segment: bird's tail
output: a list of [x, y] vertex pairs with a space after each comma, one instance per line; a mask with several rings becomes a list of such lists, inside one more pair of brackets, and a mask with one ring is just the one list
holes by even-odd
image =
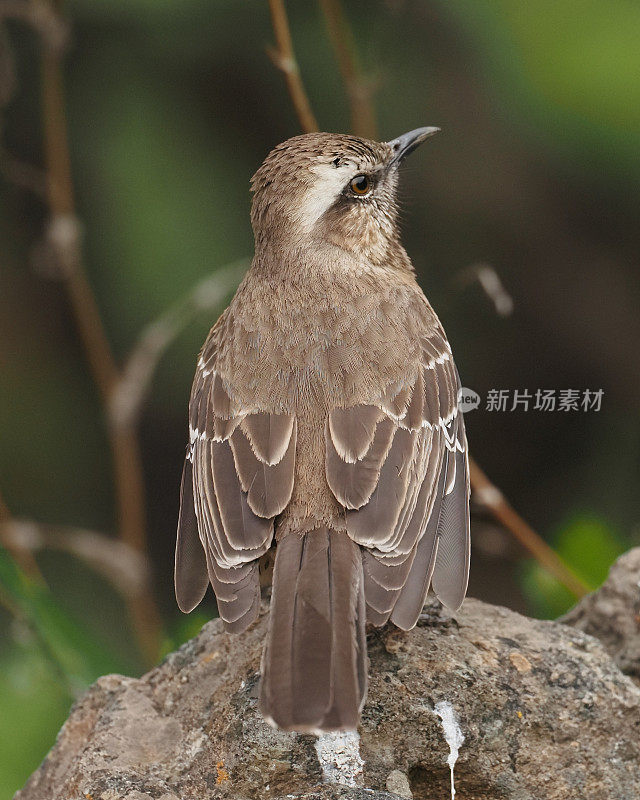
[[365, 628], [366, 616], [360, 548], [344, 533], [319, 527], [303, 535], [289, 534], [278, 543], [276, 551], [268, 637], [263, 657], [260, 705], [263, 715], [282, 729], [309, 732], [356, 729], [365, 698], [367, 682], [367, 662]]

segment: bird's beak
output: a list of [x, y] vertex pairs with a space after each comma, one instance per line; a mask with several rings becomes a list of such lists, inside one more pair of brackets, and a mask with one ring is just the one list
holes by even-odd
[[423, 127], [411, 131], [400, 136], [388, 143], [394, 152], [391, 163], [394, 164], [399, 162], [419, 146], [424, 141], [431, 136], [439, 132], [441, 128], [435, 127]]

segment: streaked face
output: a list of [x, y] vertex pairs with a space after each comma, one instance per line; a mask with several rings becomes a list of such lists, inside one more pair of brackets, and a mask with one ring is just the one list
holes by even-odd
[[396, 201], [397, 177], [397, 164], [391, 164], [391, 152], [384, 159], [370, 162], [361, 161], [338, 166], [330, 179], [326, 165], [321, 168], [318, 188], [322, 187], [325, 206], [319, 215], [309, 213], [309, 207], [303, 207], [308, 221], [313, 219], [312, 226], [314, 233], [340, 247], [370, 260], [382, 254], [396, 237], [397, 206]]
[[297, 212], [298, 222], [308, 230], [312, 229], [329, 210], [339, 209], [343, 214], [358, 216], [364, 211], [369, 213], [376, 208], [380, 200], [389, 189], [386, 185], [389, 176], [385, 160], [370, 158], [337, 157], [329, 161], [324, 157], [318, 156], [310, 167], [311, 178], [298, 206]]
[[364, 249], [377, 237], [392, 235], [395, 229], [397, 169], [393, 160], [394, 152], [390, 144], [371, 142], [354, 137], [325, 134], [310, 134], [289, 140], [272, 151], [254, 177], [252, 185], [255, 193], [252, 214], [256, 238], [271, 231], [263, 230], [270, 227], [298, 242], [325, 239], [347, 250], [357, 244]]

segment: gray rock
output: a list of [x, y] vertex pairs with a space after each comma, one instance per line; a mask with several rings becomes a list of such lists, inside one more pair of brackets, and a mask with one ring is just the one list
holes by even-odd
[[413, 795], [407, 775], [402, 771], [395, 769], [387, 776], [386, 787], [389, 791], [407, 800], [413, 800]]
[[632, 550], [620, 557], [612, 567], [607, 580], [599, 590], [587, 596], [561, 620], [598, 638], [623, 672], [640, 684], [640, 547]]
[[[453, 771], [459, 800], [627, 800], [640, 795], [640, 688], [621, 672], [598, 639], [564, 624], [529, 619], [508, 610], [469, 599], [453, 618], [432, 601], [427, 604], [417, 627], [408, 634], [391, 628], [369, 634], [371, 686], [357, 739], [344, 747], [355, 747], [355, 760], [337, 760], [334, 771], [319, 763], [315, 736], [287, 734], [267, 726], [257, 711], [258, 668], [266, 629], [265, 613], [242, 637], [227, 635], [217, 620], [206, 624], [200, 634], [140, 680], [111, 675], [100, 679], [75, 706], [53, 749], [15, 800], [243, 800], [299, 798], [303, 800], [395, 800], [412, 792], [414, 800], [443, 800], [450, 797], [449, 748], [442, 719], [433, 712], [438, 702], [453, 708], [464, 739]], [[323, 783], [323, 776], [337, 773], [344, 786]], [[578, 617], [586, 624], [587, 610]]]

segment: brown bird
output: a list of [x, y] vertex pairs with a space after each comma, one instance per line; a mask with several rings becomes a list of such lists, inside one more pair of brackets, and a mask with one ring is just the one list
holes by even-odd
[[430, 585], [443, 604], [457, 610], [466, 594], [470, 556], [468, 456], [462, 415], [458, 407], [459, 378], [443, 328], [416, 281], [412, 264], [399, 239], [396, 194], [399, 165], [404, 157], [438, 129], [422, 127], [387, 143], [325, 133], [299, 135], [274, 148], [252, 179], [255, 257], [233, 300], [212, 329], [200, 353], [190, 401], [190, 442], [183, 472], [174, 579], [178, 604], [185, 613], [196, 607], [211, 582], [227, 631], [242, 632], [257, 618], [260, 599], [259, 561], [275, 544], [275, 563], [268, 635], [262, 665], [260, 707], [265, 717], [283, 729], [313, 732], [356, 728], [365, 698], [367, 682], [365, 623], [381, 626], [390, 621], [406, 631], [416, 625]]

